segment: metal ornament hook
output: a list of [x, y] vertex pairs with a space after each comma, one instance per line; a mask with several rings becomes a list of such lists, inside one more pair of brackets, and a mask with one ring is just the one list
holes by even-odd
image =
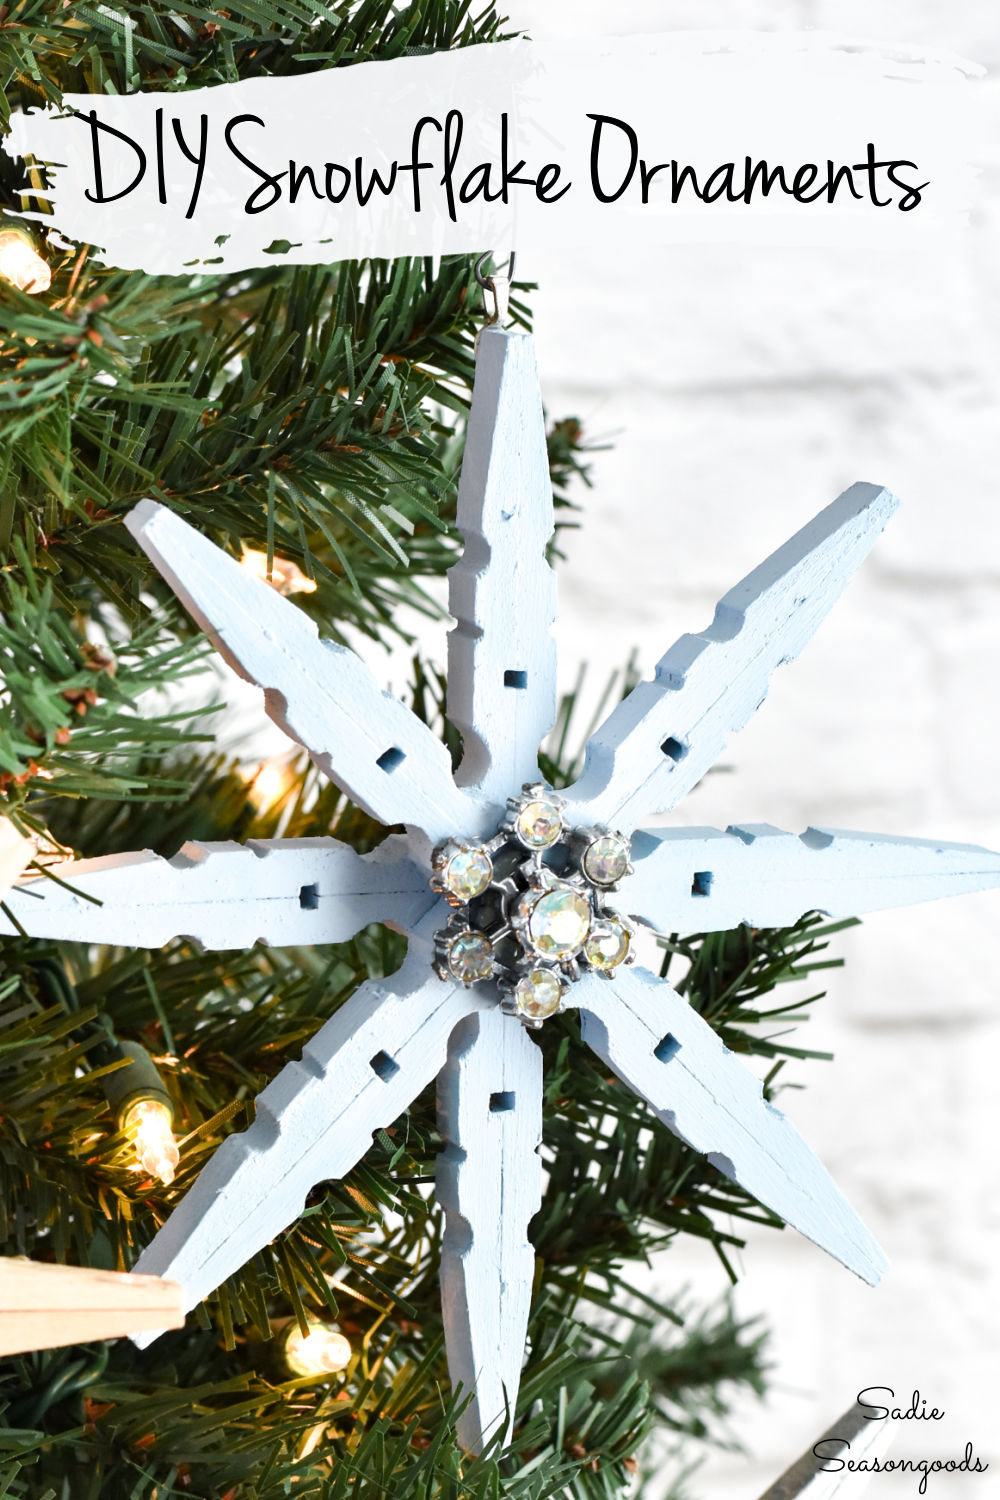
[[513, 280], [516, 257], [512, 250], [509, 257], [505, 275], [484, 276], [483, 269], [486, 261], [490, 258], [491, 252], [486, 252], [476, 260], [474, 269], [476, 281], [485, 293], [491, 293], [493, 297], [493, 312], [490, 312], [488, 303], [484, 297], [487, 325], [505, 324], [508, 317], [510, 290]]

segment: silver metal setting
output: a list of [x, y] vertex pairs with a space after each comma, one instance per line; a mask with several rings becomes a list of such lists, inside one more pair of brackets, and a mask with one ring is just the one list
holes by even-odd
[[[630, 859], [630, 840], [619, 831], [603, 825], [598, 825], [593, 827], [574, 829], [571, 837], [575, 848], [579, 850], [578, 857], [581, 869], [590, 883], [606, 890], [617, 889], [622, 880], [635, 871]], [[593, 847], [603, 840], [612, 840], [621, 845], [624, 858], [622, 871], [613, 878], [599, 879], [587, 868], [588, 857]]]
[[[507, 810], [503, 828], [525, 848], [532, 853], [552, 847], [562, 836], [564, 826], [565, 800], [543, 783], [525, 783], [519, 796], [513, 796], [508, 799]], [[526, 834], [525, 825], [532, 807], [536, 805], [551, 807], [557, 826], [550, 836], [543, 842], [534, 841]]]
[[[518, 1019], [529, 1030], [539, 1030], [545, 1019], [564, 1010], [567, 987], [566, 979], [557, 966], [539, 963], [526, 963], [523, 972], [505, 975], [500, 984], [505, 986], [500, 1004], [503, 1012]], [[539, 975], [544, 975], [558, 987], [559, 993], [557, 1002], [552, 1009], [543, 1012], [535, 1011], [522, 999], [521, 988], [526, 982]]]
[[[432, 873], [429, 882], [431, 889], [443, 895], [450, 905], [459, 908], [488, 888], [493, 876], [493, 868], [489, 850], [479, 840], [460, 838], [448, 838], [436, 847], [431, 858]], [[482, 887], [466, 897], [449, 883], [449, 869], [456, 857], [463, 855], [481, 855], [488, 869]]]
[[[635, 962], [636, 956], [634, 940], [637, 929], [636, 924], [620, 912], [605, 908], [597, 917], [592, 925], [588, 940], [580, 956], [581, 967], [605, 980], [611, 980], [619, 967], [631, 965]], [[620, 928], [627, 941], [627, 950], [618, 963], [610, 966], [595, 963], [588, 955], [586, 949], [591, 939], [598, 935], [600, 928], [613, 925]]]
[[[499, 970], [493, 943], [488, 934], [471, 927], [466, 917], [456, 912], [449, 920], [446, 926], [434, 934], [434, 957], [432, 965], [441, 980], [457, 979], [468, 988], [474, 983], [483, 982], [495, 977]], [[456, 943], [467, 938], [474, 938], [488, 949], [488, 968], [484, 967], [483, 972], [470, 975], [462, 972], [457, 960]]]

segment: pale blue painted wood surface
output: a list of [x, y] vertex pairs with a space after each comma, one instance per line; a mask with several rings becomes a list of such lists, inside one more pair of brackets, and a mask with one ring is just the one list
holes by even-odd
[[435, 902], [424, 871], [390, 838], [373, 855], [363, 856], [334, 838], [288, 839], [208, 844], [188, 843], [169, 861], [147, 851], [72, 862], [63, 872], [70, 888], [42, 876], [21, 885], [7, 897], [11, 918], [0, 912], [0, 935], [16, 933], [15, 918], [37, 937], [155, 948], [178, 936], [191, 939], [207, 949], [248, 948], [258, 941], [279, 945], [343, 942], [371, 922], [384, 921], [403, 930], [412, 929]]
[[502, 809], [509, 795], [538, 778], [537, 752], [556, 716], [556, 647], [550, 630], [556, 614], [556, 580], [544, 554], [554, 526], [544, 419], [531, 338], [489, 326], [480, 333], [477, 346], [476, 381], [458, 497], [457, 522], [464, 543], [462, 555], [449, 574], [449, 607], [457, 622], [448, 639], [448, 712], [464, 738], [465, 754], [458, 777]]

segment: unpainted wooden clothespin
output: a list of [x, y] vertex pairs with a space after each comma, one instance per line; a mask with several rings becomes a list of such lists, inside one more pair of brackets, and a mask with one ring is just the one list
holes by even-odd
[[2, 1356], [97, 1340], [123, 1337], [142, 1330], [181, 1327], [184, 1321], [179, 1283], [151, 1275], [138, 1275], [39, 1262], [17, 1257], [0, 1258], [0, 1352]]
[[0, 899], [6, 896], [15, 882], [21, 875], [26, 867], [35, 856], [36, 851], [33, 843], [19, 832], [8, 818], [0, 816]]

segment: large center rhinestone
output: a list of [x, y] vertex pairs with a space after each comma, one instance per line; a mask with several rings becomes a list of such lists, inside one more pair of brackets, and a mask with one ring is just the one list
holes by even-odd
[[531, 907], [528, 925], [528, 935], [533, 948], [544, 956], [560, 960], [568, 958], [580, 951], [587, 938], [593, 916], [592, 906], [586, 896], [568, 886], [550, 891], [538, 898]]

